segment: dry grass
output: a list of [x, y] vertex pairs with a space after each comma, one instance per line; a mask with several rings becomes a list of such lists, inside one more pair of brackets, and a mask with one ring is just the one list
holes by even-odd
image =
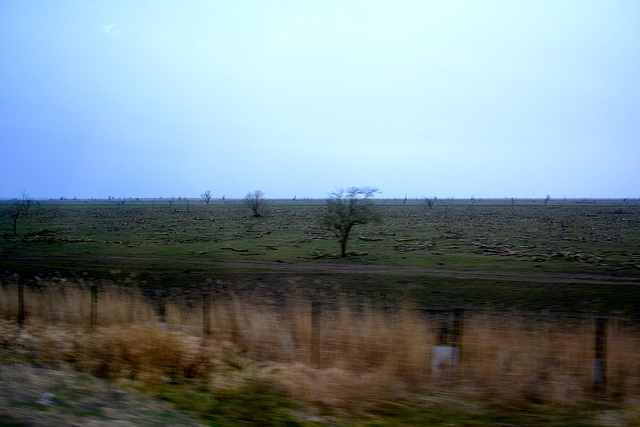
[[[17, 287], [9, 284], [0, 288], [0, 346], [5, 361], [12, 358], [47, 364], [67, 364], [101, 377], [139, 380], [148, 386], [196, 380], [206, 381], [216, 387], [225, 387], [244, 375], [269, 378], [282, 384], [291, 396], [313, 404], [356, 413], [398, 398], [434, 390], [453, 390], [476, 395], [495, 396], [518, 402], [547, 402], [569, 406], [591, 396], [594, 346], [594, 319], [561, 320], [549, 318], [528, 319], [517, 315], [467, 314], [464, 319], [460, 363], [434, 370], [432, 362], [440, 324], [451, 321], [446, 314], [437, 319], [427, 317], [411, 307], [388, 310], [377, 309], [368, 304], [352, 305], [346, 301], [323, 306], [314, 331], [310, 302], [297, 298], [275, 304], [265, 299], [241, 300], [232, 295], [211, 297], [206, 305], [200, 300], [176, 299], [166, 304], [164, 323], [160, 323], [154, 306], [134, 289], [103, 285], [99, 294], [97, 325], [90, 329], [90, 292], [85, 284], [44, 284], [38, 289], [25, 289], [26, 321], [22, 328], [17, 325]], [[637, 353], [640, 342], [637, 325], [613, 319], [608, 326], [607, 396], [623, 401], [640, 399], [640, 358]], [[210, 337], [203, 330], [208, 323], [211, 329]]]

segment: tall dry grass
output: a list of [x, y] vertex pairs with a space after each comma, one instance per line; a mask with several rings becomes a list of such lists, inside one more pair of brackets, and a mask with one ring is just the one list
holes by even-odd
[[[346, 300], [324, 305], [314, 321], [310, 301], [295, 297], [285, 302], [272, 302], [265, 298], [243, 299], [229, 295], [190, 300], [181, 296], [165, 302], [164, 318], [159, 318], [157, 307], [134, 288], [100, 287], [96, 326], [90, 329], [90, 290], [86, 284], [46, 283], [37, 289], [25, 288], [25, 325], [17, 326], [17, 286], [10, 284], [0, 287], [0, 343], [6, 358], [26, 358], [37, 363], [68, 364], [100, 376], [141, 380], [148, 384], [174, 383], [194, 379], [223, 383], [241, 371], [267, 376], [284, 384], [292, 395], [317, 404], [352, 410], [413, 393], [436, 389], [495, 395], [517, 400], [570, 404], [589, 396], [593, 389], [594, 319], [525, 318], [519, 315], [465, 314], [459, 361], [434, 368], [433, 359], [443, 323], [451, 324], [451, 315], [427, 316], [410, 306], [384, 310], [366, 304], [355, 305]], [[640, 394], [640, 335], [635, 324], [612, 318], [607, 329], [607, 395], [621, 399], [637, 399]]]

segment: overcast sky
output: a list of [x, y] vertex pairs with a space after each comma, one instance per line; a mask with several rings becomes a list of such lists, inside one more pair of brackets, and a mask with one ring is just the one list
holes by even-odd
[[383, 192], [379, 197], [546, 197], [640, 197], [640, 5], [639, 1], [346, 1], [56, 1], [6, 0], [0, 1], [0, 198], [19, 197], [25, 189], [33, 198], [198, 196], [207, 189], [216, 197], [243, 197], [249, 190], [260, 189], [270, 198], [323, 197], [339, 187], [376, 186]]

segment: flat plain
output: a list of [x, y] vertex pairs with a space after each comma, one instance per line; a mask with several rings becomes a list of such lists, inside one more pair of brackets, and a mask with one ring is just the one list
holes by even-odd
[[6, 279], [15, 273], [27, 279], [61, 276], [92, 282], [103, 280], [136, 285], [148, 289], [193, 289], [212, 279], [239, 293], [266, 291], [288, 292], [292, 287], [329, 298], [338, 288], [341, 293], [389, 301], [408, 298], [421, 305], [438, 307], [493, 308], [520, 310], [636, 314], [640, 311], [640, 202], [633, 200], [543, 200], [539, 199], [459, 200], [435, 200], [430, 207], [424, 200], [379, 200], [375, 202], [384, 220], [380, 224], [355, 226], [348, 245], [349, 257], [337, 257], [338, 245], [331, 233], [321, 228], [317, 219], [324, 206], [324, 200], [269, 200], [263, 216], [256, 219], [240, 200], [213, 200], [208, 205], [202, 200], [125, 200], [41, 201], [19, 219], [15, 237], [10, 226], [11, 201], [0, 204], [0, 217], [5, 217], [4, 235], [0, 242], [0, 270]]
[[[356, 226], [349, 242], [347, 258], [340, 258], [338, 241], [318, 223], [324, 200], [270, 200], [261, 217], [254, 217], [240, 200], [123, 200], [35, 201], [14, 223], [15, 202], [1, 202], [0, 275], [0, 377], [5, 382], [0, 397], [0, 425], [88, 424], [99, 425], [172, 425], [191, 422], [208, 425], [638, 425], [640, 275], [640, 202], [633, 200], [437, 200], [376, 200], [382, 223]], [[594, 362], [606, 359], [606, 388], [595, 385]], [[442, 346], [461, 352], [458, 359], [439, 360]], [[606, 332], [597, 327], [608, 316]], [[26, 316], [21, 322], [21, 292]], [[39, 402], [43, 396], [53, 396], [45, 405]]]

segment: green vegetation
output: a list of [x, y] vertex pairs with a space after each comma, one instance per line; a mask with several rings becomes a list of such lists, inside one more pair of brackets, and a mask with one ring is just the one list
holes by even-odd
[[0, 203], [0, 216], [5, 233], [0, 240], [0, 274], [8, 277], [16, 272], [24, 277], [73, 277], [96, 281], [104, 279], [151, 288], [199, 287], [206, 279], [220, 280], [239, 291], [248, 292], [257, 287], [286, 290], [293, 284], [325, 295], [336, 289], [370, 298], [395, 300], [409, 298], [428, 306], [481, 308], [485, 307], [628, 314], [640, 312], [640, 226], [640, 205], [636, 201], [602, 200], [595, 204], [590, 201], [520, 200], [513, 206], [510, 200], [433, 200], [430, 207], [421, 200], [375, 200], [375, 208], [385, 221], [359, 225], [348, 241], [353, 254], [343, 259], [335, 252], [335, 237], [317, 222], [325, 208], [324, 200], [269, 200], [270, 209], [260, 217], [250, 217], [242, 200], [193, 200], [189, 206], [168, 200], [91, 201], [46, 201], [30, 209], [28, 216], [21, 217], [18, 235], [13, 235], [11, 216], [14, 202]]
[[277, 383], [258, 379], [249, 379], [238, 388], [228, 389], [211, 389], [205, 387], [165, 386], [156, 393], [159, 398], [171, 402], [177, 410], [183, 411], [194, 414], [197, 420], [208, 425], [231, 425], [240, 424], [286, 426], [292, 426], [301, 425], [289, 413], [289, 409], [294, 406], [287, 394]]

